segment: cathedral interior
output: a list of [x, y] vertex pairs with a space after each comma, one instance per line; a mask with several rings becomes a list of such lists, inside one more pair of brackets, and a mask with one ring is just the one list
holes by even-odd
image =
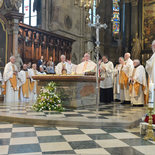
[[[152, 43], [155, 38], [155, 0], [0, 0], [0, 72], [3, 73], [5, 65], [8, 63], [11, 56], [15, 56], [16, 60], [19, 64], [36, 63], [43, 56], [46, 62], [52, 56], [55, 65], [59, 64], [61, 55], [65, 55], [67, 60], [77, 65], [81, 62], [85, 53], [90, 53], [90, 59], [96, 63], [98, 60], [96, 49], [99, 49], [99, 60], [105, 55], [114, 65], [118, 64], [119, 57], [123, 57], [126, 52], [131, 53], [131, 60], [139, 59], [142, 65], [146, 66], [146, 62], [152, 55]], [[135, 107], [128, 105], [123, 106], [117, 103], [99, 104], [96, 111], [96, 105], [87, 106], [84, 108], [67, 108], [66, 111], [56, 112], [43, 111], [37, 112], [32, 110], [32, 103], [5, 104], [2, 100], [4, 97], [0, 94], [0, 154], [4, 155], [11, 154], [31, 155], [52, 154], [107, 155], [109, 154], [116, 155], [140, 155], [144, 154], [151, 155], [155, 155], [155, 143], [151, 137], [147, 141], [143, 139], [147, 131], [147, 125], [144, 123], [140, 123], [145, 116], [145, 113], [149, 113], [147, 106]], [[87, 87], [79, 93], [81, 95], [94, 92], [95, 85], [92, 87]], [[68, 86], [64, 81], [63, 87], [68, 88], [70, 95], [75, 96], [76, 92], [74, 83], [70, 91]], [[150, 130], [155, 132], [155, 125]], [[78, 87], [82, 87], [79, 80]], [[97, 15], [99, 18], [97, 24]], [[99, 48], [95, 47], [99, 44]], [[62, 97], [66, 97], [64, 93]]]

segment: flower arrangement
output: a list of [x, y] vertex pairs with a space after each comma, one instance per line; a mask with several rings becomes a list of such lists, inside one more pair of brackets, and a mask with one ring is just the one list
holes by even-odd
[[64, 110], [64, 108], [62, 106], [62, 102], [59, 96], [56, 92], [56, 84], [53, 82], [49, 82], [47, 86], [41, 88], [40, 93], [35, 104], [33, 105], [33, 109], [36, 111], [40, 111], [38, 112], [47, 110], [50, 111], [60, 111], [60, 112]]

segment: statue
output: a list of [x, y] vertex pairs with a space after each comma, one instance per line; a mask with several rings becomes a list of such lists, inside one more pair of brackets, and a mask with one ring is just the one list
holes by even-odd
[[21, 70], [21, 66], [23, 66], [23, 63], [22, 58], [21, 58], [19, 53], [15, 56], [16, 58], [15, 66], [16, 65], [18, 69], [19, 72]]
[[7, 10], [11, 10], [14, 11], [12, 10], [18, 11], [21, 6], [22, 0], [5, 0], [5, 4], [4, 2], [5, 6], [5, 7]]
[[138, 37], [138, 33], [136, 33], [136, 37], [133, 39], [132, 48], [132, 59], [140, 59], [141, 49], [141, 41]]

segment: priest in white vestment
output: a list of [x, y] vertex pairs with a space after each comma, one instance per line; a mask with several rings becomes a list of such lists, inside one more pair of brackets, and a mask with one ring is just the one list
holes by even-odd
[[28, 69], [26, 63], [25, 65], [24, 63], [23, 68], [19, 73], [18, 75], [19, 77], [20, 90], [19, 94], [20, 92], [20, 98], [21, 102], [29, 102], [30, 100], [30, 94], [31, 96], [30, 89], [30, 77]]
[[61, 75], [63, 70], [66, 70], [67, 74], [71, 74], [71, 63], [70, 65], [67, 61], [66, 63], [66, 56], [65, 55], [61, 55], [60, 60], [61, 58], [61, 62], [57, 64], [57, 67], [56, 65], [55, 70], [56, 74], [57, 74]]
[[129, 91], [129, 86], [130, 78], [131, 78], [134, 66], [133, 65], [133, 61], [129, 58], [131, 57], [130, 53], [125, 53], [124, 57], [125, 61], [125, 63], [122, 69], [122, 75], [121, 75], [123, 79], [124, 83], [123, 87], [124, 91], [124, 100], [123, 104], [130, 104], [131, 99]]
[[38, 75], [39, 75], [39, 72], [37, 70], [37, 66], [38, 65], [34, 64], [32, 65], [32, 69], [29, 69], [29, 74], [31, 82], [30, 85], [30, 89], [31, 93], [30, 97], [30, 101], [36, 101], [37, 99], [37, 81], [32, 78], [33, 76]]
[[2, 92], [2, 80], [3, 82], [1, 71], [0, 74], [0, 96]]
[[76, 70], [76, 74], [80, 74], [83, 75], [87, 72], [93, 71], [96, 72], [96, 64], [92, 61], [90, 59], [90, 55], [87, 53], [85, 53], [84, 57], [84, 61], [78, 65], [77, 66]]
[[139, 60], [137, 59], [136, 59], [133, 61], [134, 67], [131, 79], [130, 80], [130, 88], [131, 102], [132, 105], [144, 105], [145, 103], [146, 96], [147, 92], [147, 86], [146, 75], [145, 68], [141, 65]]
[[[153, 54], [151, 58], [146, 62], [146, 70], [148, 74], [149, 78], [149, 89], [151, 87], [150, 84], [154, 85], [153, 88], [154, 86], [154, 92], [151, 93], [154, 93], [154, 101], [153, 100], [152, 98], [152, 102], [153, 102], [155, 103], [155, 39], [152, 43], [152, 48]], [[155, 109], [155, 105], [154, 103], [154, 107]]]
[[121, 101], [119, 100], [124, 101], [124, 90], [123, 92], [120, 88], [119, 78], [120, 80], [120, 74], [122, 67], [123, 66], [125, 62], [124, 63], [124, 58], [123, 57], [119, 57], [119, 65], [118, 63], [114, 69], [114, 86], [113, 90], [114, 96], [115, 101]]
[[112, 62], [110, 61], [109, 61], [107, 56], [103, 56], [102, 58], [103, 62], [100, 63], [100, 74], [102, 78], [103, 76], [104, 80], [100, 82], [100, 102], [105, 103], [109, 103], [113, 101], [113, 76], [114, 66]]
[[13, 102], [18, 102], [18, 93], [19, 89], [18, 82], [18, 70], [16, 65], [15, 64], [15, 57], [13, 56], [10, 57], [10, 62], [6, 64], [5, 68], [4, 69], [3, 79], [4, 81], [4, 94], [5, 96], [4, 101], [7, 103], [11, 103], [9, 102], [15, 103]]

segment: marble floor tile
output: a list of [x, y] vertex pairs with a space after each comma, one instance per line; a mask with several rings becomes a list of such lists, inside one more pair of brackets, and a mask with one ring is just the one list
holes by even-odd
[[11, 133], [2, 133], [4, 134], [0, 134], [0, 139], [9, 138], [11, 137]]
[[115, 133], [128, 132], [124, 130], [125, 129], [119, 128], [113, 128], [103, 127], [102, 129], [107, 132], [110, 133]]
[[121, 140], [131, 146], [139, 146], [148, 145], [152, 145], [152, 143], [148, 141], [144, 140], [141, 138], [138, 138], [134, 139], [123, 139]]
[[81, 149], [75, 150], [76, 153], [80, 155], [110, 155], [110, 153], [108, 153], [105, 149], [101, 148], [97, 148], [99, 149]]
[[13, 128], [12, 132], [31, 132], [35, 131], [35, 128], [33, 127], [19, 127], [21, 128], [17, 127], [19, 128]]
[[120, 140], [116, 139], [110, 139], [106, 140], [96, 140], [94, 141], [102, 147], [105, 148], [118, 147], [124, 147], [129, 146], [129, 145], [125, 143]]
[[36, 137], [27, 137], [23, 138], [11, 138], [10, 143], [10, 145], [14, 145], [25, 144], [35, 144], [39, 143], [38, 138]]
[[84, 134], [79, 135], [81, 134], [77, 135], [64, 135], [64, 137], [68, 142], [77, 141], [87, 141], [92, 140], [90, 137]]
[[38, 137], [39, 143], [43, 143], [56, 142], [66, 142], [66, 141], [63, 136], [59, 135], [61, 136], [46, 136]]
[[9, 146], [7, 145], [1, 146], [0, 144], [0, 155], [7, 155], [8, 153]]
[[155, 145], [148, 145], [144, 146], [134, 146], [133, 148], [146, 155], [155, 155]]
[[72, 135], [79, 134], [83, 134], [83, 132], [81, 130], [77, 129], [75, 130], [60, 130], [61, 134], [66, 135]]
[[12, 128], [0, 128], [0, 134], [5, 133], [7, 133], [12, 132]]
[[36, 132], [16, 132], [12, 133], [11, 137], [13, 138], [26, 137], [35, 137], [36, 136]]
[[11, 124], [0, 124], [0, 129], [8, 128], [12, 128], [13, 125]]
[[42, 152], [37, 152], [33, 153], [23, 153], [11, 154], [9, 155], [42, 155]]
[[80, 130], [86, 134], [101, 134], [102, 132], [102, 134], [106, 133], [104, 130], [100, 129], [82, 129]]
[[51, 130], [53, 131], [49, 130], [51, 131], [45, 130], [47, 131], [36, 131], [37, 136], [41, 137], [42, 136], [54, 136], [61, 135], [61, 133], [60, 132], [56, 130]]
[[39, 126], [37, 127], [35, 127], [35, 131], [39, 131], [52, 130], [56, 130], [56, 127], [49, 127], [41, 126], [43, 127]]
[[74, 142], [69, 142], [69, 143], [74, 150], [81, 149], [87, 149], [92, 148], [90, 149], [95, 148], [101, 148], [100, 145], [99, 145], [94, 141], [82, 141], [80, 142], [78, 141]]
[[129, 147], [118, 147], [120, 148], [116, 147], [118, 148], [107, 148], [106, 150], [112, 155], [143, 155], [143, 154], [133, 148]]
[[66, 142], [60, 142], [58, 143], [41, 143], [40, 145], [42, 152], [53, 151], [59, 151], [72, 150], [71, 146]]
[[6, 139], [0, 139], [0, 146], [5, 145], [9, 145], [10, 143], [10, 139], [8, 138], [4, 138]]
[[114, 139], [116, 138], [109, 134], [88, 134], [89, 137], [94, 140], [99, 140], [110, 139]]
[[41, 152], [41, 150], [39, 144], [26, 144], [22, 145], [10, 145], [9, 150], [9, 154], [13, 154], [22, 153], [20, 154], [27, 153], [34, 153], [35, 155], [35, 152]]
[[52, 154], [59, 155], [64, 155], [64, 154], [68, 155], [72, 154], [70, 155], [75, 155], [75, 152], [72, 150], [65, 150], [63, 151], [51, 151], [43, 152], [42, 155], [47, 155], [45, 154], [54, 155]]
[[139, 138], [139, 137], [131, 133], [126, 132], [124, 133], [110, 133], [111, 135], [118, 139], [126, 139], [135, 138]]

